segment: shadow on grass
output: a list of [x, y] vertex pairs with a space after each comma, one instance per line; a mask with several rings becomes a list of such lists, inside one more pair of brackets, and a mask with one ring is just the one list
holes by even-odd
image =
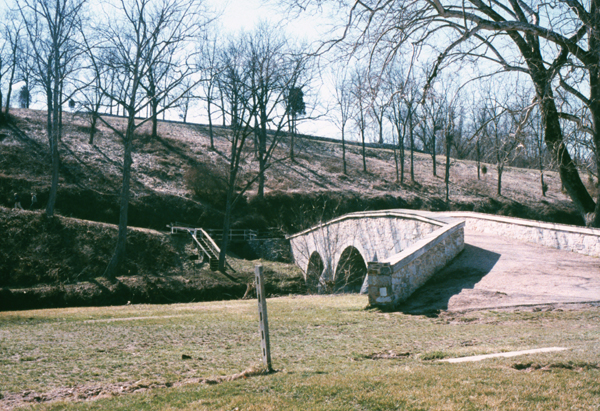
[[426, 315], [433, 317], [437, 316], [439, 312], [448, 308], [449, 301], [453, 296], [457, 295], [464, 289], [473, 289], [476, 284], [489, 273], [500, 258], [500, 254], [467, 244], [465, 245], [464, 251], [445, 268], [436, 274], [406, 300], [395, 309], [406, 314]]

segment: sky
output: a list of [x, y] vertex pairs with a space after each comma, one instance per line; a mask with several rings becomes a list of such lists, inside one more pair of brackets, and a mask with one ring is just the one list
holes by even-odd
[[[324, 16], [307, 14], [303, 14], [292, 19], [283, 11], [271, 2], [258, 0], [207, 0], [211, 6], [222, 11], [219, 23], [228, 34], [235, 34], [243, 30], [249, 31], [263, 20], [276, 25], [281, 23], [287, 35], [292, 39], [309, 43], [319, 42], [327, 36], [330, 29], [330, 20]], [[323, 117], [322, 119], [299, 122], [297, 130], [301, 133], [326, 137], [339, 138], [339, 132], [333, 123]], [[321, 85], [319, 89], [319, 96], [326, 99], [328, 87]], [[312, 104], [309, 100], [307, 104]]]
[[[318, 42], [325, 38], [330, 25], [327, 18], [305, 13], [293, 19], [287, 18], [288, 14], [277, 5], [275, 0], [268, 1], [260, 0], [205, 0], [208, 6], [222, 12], [217, 24], [223, 28], [223, 36], [234, 35], [242, 31], [251, 31], [259, 22], [264, 21], [274, 25], [281, 25], [290, 39], [297, 41], [304, 41], [308, 43]], [[302, 133], [337, 138], [339, 133], [334, 125], [325, 119], [298, 122], [298, 131]], [[327, 87], [316, 85], [318, 89], [306, 94], [308, 99], [309, 94], [313, 94], [313, 101], [306, 101], [308, 107], [326, 100]], [[209, 121], [203, 113], [203, 105], [199, 104], [193, 109], [197, 114], [190, 113], [189, 120], [205, 123]], [[34, 94], [33, 108], [45, 108], [44, 96]], [[166, 117], [172, 119], [178, 119], [178, 112], [167, 112]], [[0, 10], [10, 4], [11, 0], [6, 3], [0, 0]]]

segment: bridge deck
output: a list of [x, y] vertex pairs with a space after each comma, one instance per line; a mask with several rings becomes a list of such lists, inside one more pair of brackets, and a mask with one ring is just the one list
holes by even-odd
[[451, 311], [478, 308], [492, 308], [553, 303], [593, 302], [600, 301], [600, 259], [567, 251], [553, 249], [488, 234], [465, 230], [465, 249], [452, 263], [432, 278], [399, 308], [406, 312], [418, 312], [438, 309]]

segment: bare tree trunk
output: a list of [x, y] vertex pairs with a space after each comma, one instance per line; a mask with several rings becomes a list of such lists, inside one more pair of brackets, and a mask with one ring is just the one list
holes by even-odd
[[449, 188], [450, 166], [450, 153], [452, 141], [452, 139], [451, 135], [447, 135], [446, 138], [446, 153], [445, 176], [445, 200], [447, 204], [449, 201]]
[[363, 171], [367, 173], [366, 156], [365, 135], [365, 131], [363, 127], [362, 126], [360, 132], [361, 130], [362, 148], [362, 153], [363, 167]]
[[266, 123], [267, 123], [266, 106], [260, 109], [260, 123], [259, 142], [259, 154], [258, 158], [259, 162], [259, 173], [258, 184], [257, 197], [260, 199], [264, 198], [265, 173], [266, 169], [266, 157], [267, 132]]
[[48, 109], [47, 110], [47, 125], [46, 123], [47, 131], [47, 135], [49, 143], [50, 151], [52, 150], [52, 119], [53, 107], [52, 88], [50, 82], [45, 85], [46, 90], [47, 104]]
[[223, 224], [223, 235], [220, 249], [218, 270], [225, 273], [226, 253], [228, 248], [229, 238], [228, 232], [229, 233], [231, 222], [232, 209], [233, 197], [233, 189], [231, 186], [228, 190], [226, 204], [225, 214]]
[[210, 149], [213, 150], [215, 149], [214, 144], [214, 140], [213, 129], [211, 111], [211, 101], [210, 99], [211, 98], [207, 99], [207, 111], [209, 123], [209, 127], [210, 145]]
[[58, 149], [58, 139], [57, 130], [55, 133], [55, 128], [53, 123], [52, 132], [51, 143], [50, 147], [51, 159], [51, 185], [50, 189], [49, 196], [46, 208], [46, 215], [50, 217], [54, 216], [57, 194], [59, 178], [60, 159]]
[[435, 131], [432, 136], [432, 154], [431, 152], [433, 167], [433, 176], [436, 177], [437, 177], [436, 158], [436, 138]]
[[399, 183], [400, 179], [399, 174], [399, 167], [398, 152], [396, 144], [395, 146], [394, 144], [393, 153], [395, 163], [396, 181], [396, 183]]
[[476, 157], [477, 175], [477, 179], [480, 180], [481, 180], [480, 174], [481, 164], [481, 160], [480, 143], [479, 136], [476, 141]]
[[346, 175], [347, 173], [346, 155], [345, 138], [345, 126], [341, 126], [342, 149], [343, 171], [343, 174]]
[[60, 130], [61, 132], [60, 122], [61, 118], [60, 114], [60, 94], [61, 88], [59, 78], [59, 56], [57, 51], [53, 52], [54, 64], [54, 76], [52, 98], [51, 144], [50, 146], [51, 150], [52, 167], [51, 180], [51, 186], [46, 211], [46, 215], [50, 217], [54, 216], [56, 199], [57, 195], [59, 178], [60, 159], [59, 156], [58, 145], [60, 138]]
[[222, 90], [220, 90], [221, 109], [222, 113], [222, 126], [225, 127], [226, 127], [226, 114], [224, 100], [224, 96]]
[[414, 126], [412, 120], [412, 108], [409, 108], [409, 114], [408, 118], [409, 118], [410, 142], [410, 170], [411, 182], [413, 183], [415, 182], [414, 173]]
[[[405, 157], [404, 142], [404, 138], [406, 130], [406, 120], [403, 124], [402, 130], [399, 123], [396, 124], [396, 129], [398, 136], [398, 142], [397, 146], [400, 153], [399, 157], [400, 167], [400, 184], [404, 184], [404, 165]], [[397, 171], [397, 176], [398, 174], [398, 169]], [[398, 180], [398, 175], [397, 177]]]
[[88, 143], [88, 144], [92, 145], [94, 141], [94, 137], [96, 132], [96, 129], [98, 117], [98, 108], [94, 108], [96, 109], [92, 112], [92, 119], [90, 127], [90, 137]]
[[126, 255], [126, 249], [128, 226], [128, 210], [130, 191], [130, 183], [132, 159], [132, 143], [134, 131], [134, 112], [132, 109], [129, 114], [127, 131], [125, 136], [124, 147], [123, 175], [120, 202], [119, 225], [116, 247], [112, 257], [103, 275], [111, 280], [115, 278], [125, 259]]
[[498, 197], [502, 195], [502, 180], [503, 166], [501, 166], [499, 165], [497, 169], [498, 173], [497, 193]]
[[154, 96], [151, 100], [151, 104], [152, 126], [152, 131], [151, 138], [155, 140], [158, 136], [157, 130], [158, 114], [158, 104], [159, 106], [158, 98], [157, 100]]
[[[6, 104], [5, 113], [8, 117], [9, 114], [12, 89], [17, 63], [15, 58], [14, 57], [16, 53], [16, 49], [17, 48], [13, 49], [13, 63], [9, 80], [6, 100]], [[0, 105], [0, 111], [1, 109], [1, 103]]]
[[289, 113], [288, 116], [288, 121], [290, 125], [291, 138], [290, 151], [290, 158], [293, 163], [295, 161], [294, 156], [294, 139], [296, 131], [295, 128], [295, 115], [292, 115], [290, 120], [289, 117]]

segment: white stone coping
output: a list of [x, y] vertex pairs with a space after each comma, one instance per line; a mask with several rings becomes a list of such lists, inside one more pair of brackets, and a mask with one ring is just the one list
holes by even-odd
[[527, 227], [535, 228], [579, 234], [591, 235], [600, 237], [600, 229], [594, 228], [589, 228], [570, 225], [544, 222], [514, 217], [500, 216], [474, 212], [454, 212], [440, 212], [439, 214], [454, 218], [469, 218], [485, 220], [501, 223], [524, 226]]
[[368, 263], [371, 264], [389, 264], [392, 268], [392, 272], [395, 272], [412, 262], [423, 255], [443, 241], [457, 230], [461, 228], [464, 229], [465, 223], [464, 221], [456, 221], [454, 223], [428, 234], [409, 247], [397, 254], [391, 256], [377, 263]]
[[292, 235], [286, 236], [287, 239], [292, 239], [320, 229], [324, 227], [338, 223], [346, 220], [370, 218], [379, 218], [392, 217], [416, 220], [438, 226], [442, 227], [448, 224], [447, 218], [441, 215], [436, 216], [436, 213], [432, 213], [415, 210], [394, 209], [396, 210], [374, 211], [358, 212], [347, 214], [329, 221], [307, 229]]

